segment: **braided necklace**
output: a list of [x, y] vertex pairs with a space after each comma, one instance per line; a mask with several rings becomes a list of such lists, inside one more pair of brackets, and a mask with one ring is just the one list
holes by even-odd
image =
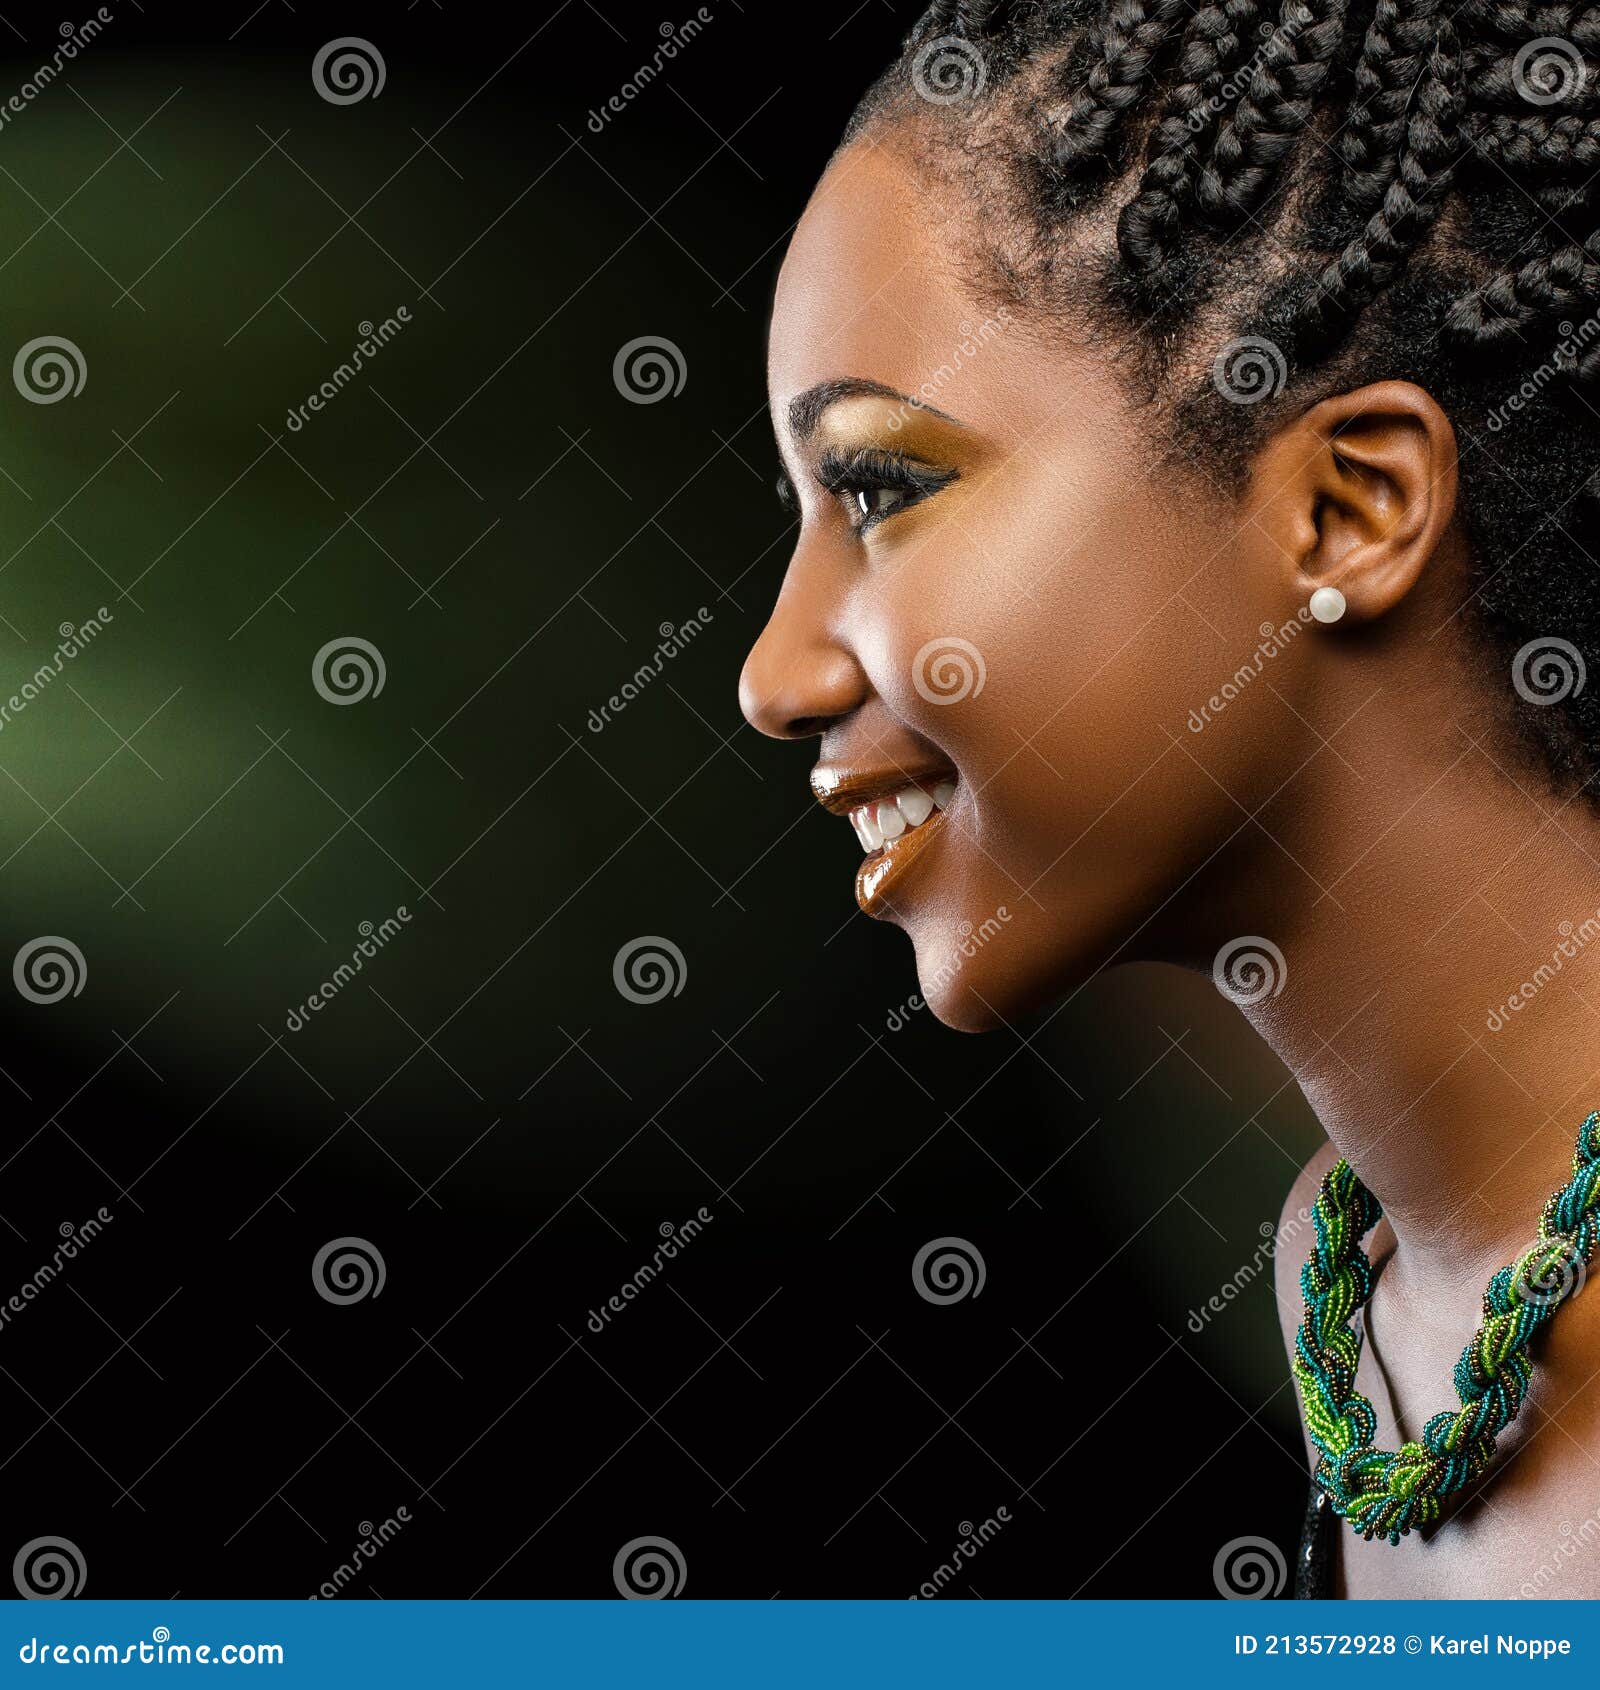
[[1300, 1275], [1306, 1313], [1296, 1337], [1295, 1375], [1310, 1437], [1319, 1455], [1314, 1477], [1333, 1509], [1365, 1539], [1380, 1537], [1397, 1546], [1402, 1535], [1439, 1519], [1442, 1499], [1472, 1483], [1489, 1466], [1498, 1436], [1518, 1415], [1532, 1372], [1527, 1345], [1563, 1302], [1579, 1288], [1600, 1234], [1600, 1116], [1590, 1113], [1579, 1129], [1569, 1182], [1550, 1196], [1541, 1213], [1536, 1244], [1493, 1275], [1484, 1294], [1482, 1323], [1455, 1366], [1453, 1381], [1462, 1407], [1431, 1416], [1419, 1441], [1406, 1441], [1396, 1453], [1373, 1447], [1378, 1424], [1372, 1403], [1353, 1386], [1363, 1341], [1351, 1321], [1372, 1295], [1373, 1273], [1360, 1243], [1382, 1214], [1378, 1202], [1342, 1158], [1324, 1177], [1312, 1211], [1317, 1242]]

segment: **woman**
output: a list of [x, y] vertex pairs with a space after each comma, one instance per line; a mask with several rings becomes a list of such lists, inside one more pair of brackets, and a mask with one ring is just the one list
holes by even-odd
[[1600, 765], [1600, 532], [1591, 480], [1600, 433], [1600, 205], [1600, 15], [1574, 7], [1383, 0], [1073, 0], [1068, 4], [941, 0], [865, 100], [796, 231], [777, 287], [769, 359], [771, 406], [799, 539], [775, 608], [741, 679], [746, 716], [773, 737], [818, 739], [814, 792], [860, 839], [859, 906], [909, 933], [925, 997], [948, 1025], [974, 1031], [1008, 1022], [1119, 961], [1159, 959], [1212, 970], [1300, 1081], [1331, 1141], [1288, 1194], [1278, 1290], [1316, 1478], [1302, 1568], [1313, 1590], [1359, 1595], [1600, 1594], [1600, 1557], [1563, 1551], [1600, 1530], [1600, 1299], [1572, 1299], [1595, 1241], [1600, 1016], [1600, 827], [1590, 800]]

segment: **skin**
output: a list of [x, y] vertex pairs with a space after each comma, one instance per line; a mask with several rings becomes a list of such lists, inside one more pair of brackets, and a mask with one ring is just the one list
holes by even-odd
[[[1311, 1233], [1295, 1220], [1334, 1154], [1345, 1154], [1386, 1207], [1369, 1251], [1387, 1261], [1371, 1304], [1359, 1386], [1376, 1404], [1385, 1448], [1455, 1401], [1449, 1372], [1478, 1319], [1486, 1278], [1531, 1243], [1542, 1199], [1564, 1179], [1578, 1122], [1600, 1098], [1600, 944], [1563, 961], [1560, 976], [1495, 1034], [1485, 1020], [1600, 904], [1600, 828], [1580, 797], [1552, 793], [1501, 728], [1508, 669], [1463, 627], [1465, 540], [1457, 499], [1461, 467], [1450, 421], [1420, 387], [1380, 380], [1291, 415], [1254, 455], [1242, 490], [1200, 467], [1169, 474], [1154, 448], [1163, 426], [1085, 329], [1014, 315], [969, 358], [953, 350], [993, 315], [950, 256], [973, 214], [882, 133], [836, 157], [797, 230], [778, 285], [768, 357], [771, 407], [802, 522], [780, 595], [740, 681], [744, 713], [765, 734], [818, 740], [819, 791], [887, 792], [945, 770], [960, 777], [955, 802], [873, 911], [908, 933], [926, 1000], [951, 1027], [989, 1029], [1078, 990], [1103, 967], [1144, 958], [1203, 968], [1240, 935], [1268, 936], [1284, 955], [1283, 989], [1244, 1010], [1302, 1086], [1332, 1142], [1290, 1189], [1277, 1272], [1286, 1343], [1302, 1315], [1296, 1279]], [[1428, 1540], [1366, 1546], [1342, 1529], [1339, 1579], [1349, 1595], [1600, 1595], [1600, 1557], [1559, 1549], [1600, 1507], [1600, 1297], [1565, 1306], [1540, 1347], [1534, 1389], [1487, 1485]], [[947, 477], [941, 489], [858, 530], [854, 499], [817, 484], [828, 450], [899, 449]], [[931, 702], [915, 684], [919, 652], [954, 635], [978, 651], [986, 678], [957, 702]], [[1295, 630], [1196, 732], [1194, 717], [1285, 623]], [[1301, 614], [1318, 585], [1337, 585], [1349, 610], [1330, 628]], [[918, 403], [828, 387], [843, 382], [880, 384]]]

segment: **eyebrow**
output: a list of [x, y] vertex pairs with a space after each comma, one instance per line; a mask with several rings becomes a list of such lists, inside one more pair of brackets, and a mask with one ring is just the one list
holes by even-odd
[[790, 429], [796, 440], [805, 444], [814, 433], [824, 415], [831, 406], [847, 398], [866, 396], [885, 398], [961, 427], [959, 420], [928, 404], [879, 382], [864, 378], [848, 377], [819, 383], [799, 395], [789, 403], [788, 416]]

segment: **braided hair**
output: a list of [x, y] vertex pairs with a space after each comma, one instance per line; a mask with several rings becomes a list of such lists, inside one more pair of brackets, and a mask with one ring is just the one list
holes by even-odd
[[[954, 255], [986, 290], [1017, 313], [1080, 319], [1112, 335], [1162, 403], [1174, 455], [1240, 485], [1252, 453], [1277, 421], [1345, 388], [1388, 377], [1417, 381], [1441, 403], [1457, 430], [1470, 558], [1463, 619], [1502, 649], [1515, 671], [1505, 708], [1564, 785], [1587, 784], [1600, 770], [1600, 682], [1584, 684], [1600, 657], [1600, 139], [1600, 7], [1523, 0], [1096, 0], [934, 0], [856, 113], [845, 140], [893, 128], [984, 206]], [[1254, 386], [1231, 388], [1225, 360], [1246, 347]]]

